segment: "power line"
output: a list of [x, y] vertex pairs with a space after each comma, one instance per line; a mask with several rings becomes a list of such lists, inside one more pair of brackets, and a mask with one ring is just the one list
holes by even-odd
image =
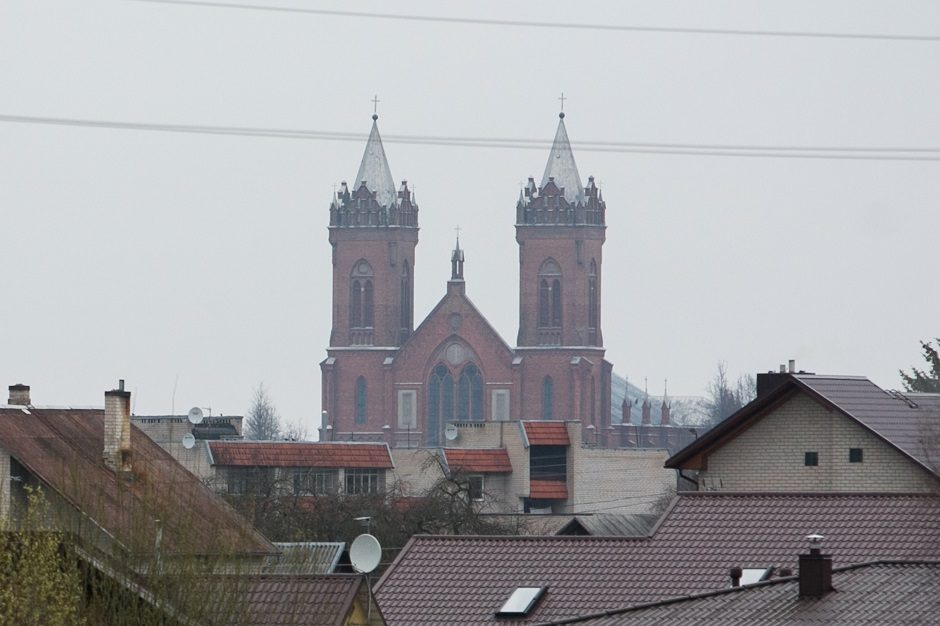
[[466, 24], [488, 26], [578, 30], [707, 35], [776, 37], [921, 42], [940, 42], [940, 36], [924, 35], [903, 35], [883, 33], [851, 33], [703, 28], [660, 27], [589, 23], [549, 22], [518, 20], [384, 13], [241, 4], [224, 2], [210, 2], [199, 0], [130, 0], [157, 4], [180, 5], [273, 12], [309, 14], [330, 16], [439, 23]]
[[[905, 161], [940, 162], [940, 148], [899, 147], [741, 146], [710, 144], [679, 144], [587, 141], [572, 143], [579, 151], [590, 152], [656, 154], [694, 156], [846, 160]], [[362, 142], [368, 137], [362, 133], [242, 127], [145, 123], [0, 114], [0, 122], [123, 130], [293, 139]], [[490, 138], [469, 138], [411, 135], [386, 135], [383, 140], [389, 143], [459, 147], [541, 150], [547, 149], [552, 142], [541, 140]]]

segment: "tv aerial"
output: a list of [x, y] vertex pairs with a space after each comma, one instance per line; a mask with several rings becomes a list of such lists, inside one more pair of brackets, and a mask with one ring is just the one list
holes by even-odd
[[365, 533], [360, 535], [352, 542], [349, 554], [352, 567], [359, 573], [367, 574], [375, 570], [379, 565], [381, 558], [381, 546], [378, 540], [370, 534]]
[[450, 422], [445, 428], [444, 432], [445, 438], [449, 441], [456, 441], [459, 436], [459, 431], [456, 425]]
[[187, 416], [189, 422], [195, 425], [201, 424], [203, 420], [204, 415], [202, 409], [198, 407], [192, 407], [188, 412]]
[[182, 439], [182, 444], [184, 448], [188, 450], [194, 448], [196, 441], [195, 437], [190, 433], [185, 434]]

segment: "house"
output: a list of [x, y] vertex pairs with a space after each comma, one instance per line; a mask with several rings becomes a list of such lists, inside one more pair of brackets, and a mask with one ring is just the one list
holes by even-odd
[[822, 534], [836, 568], [876, 560], [919, 560], [940, 558], [940, 498], [930, 494], [837, 494], [692, 492], [680, 494], [647, 537], [413, 536], [377, 584], [376, 597], [388, 624], [432, 624], [477, 625], [501, 623], [510, 618], [496, 616], [519, 588], [544, 589], [543, 595], [527, 614], [511, 617], [511, 623], [535, 624], [724, 589], [730, 585], [729, 570], [739, 568], [752, 577], [774, 579], [796, 570], [807, 534]]
[[749, 626], [755, 624], [770, 626], [806, 626], [824, 624], [831, 626], [883, 626], [893, 624], [924, 626], [936, 624], [940, 610], [940, 561], [901, 560], [897, 561], [876, 561], [830, 569], [831, 589], [820, 589], [817, 595], [808, 595], [803, 591], [812, 583], [806, 580], [802, 569], [795, 575], [745, 586], [740, 586], [576, 618], [549, 622], [544, 625], [576, 624], [580, 626], [636, 626], [652, 624], [694, 624], [698, 626]]
[[213, 483], [219, 490], [233, 495], [264, 492], [273, 495], [316, 495], [342, 493], [358, 495], [384, 493], [389, 481], [389, 473], [394, 467], [387, 445], [381, 443], [355, 442], [224, 441], [207, 441], [209, 463], [215, 474]]
[[940, 484], [940, 394], [908, 393], [883, 390], [865, 377], [820, 375], [795, 372], [758, 374], [758, 397], [669, 459], [665, 467], [677, 469], [683, 477], [694, 477], [698, 490], [777, 491], [936, 492]]
[[[0, 406], [0, 518], [11, 519], [14, 531], [25, 518], [30, 494], [39, 489], [49, 507], [47, 520], [68, 542], [82, 568], [85, 602], [94, 603], [100, 598], [103, 614], [94, 613], [96, 622], [107, 621], [108, 610], [122, 611], [119, 623], [136, 623], [135, 617], [155, 616], [166, 624], [233, 623], [266, 626], [300, 626], [329, 624], [381, 626], [385, 623], [361, 575], [317, 575], [312, 572], [335, 571], [343, 554], [343, 544], [272, 544], [194, 475], [130, 421], [130, 395], [120, 382], [118, 388], [105, 392], [104, 408], [56, 407], [33, 405], [28, 385], [11, 385], [9, 403]], [[174, 584], [163, 585], [168, 573]]]
[[662, 467], [668, 455], [665, 449], [648, 448], [642, 449], [611, 448], [584, 443], [581, 423], [577, 421], [518, 420], [501, 422], [457, 423], [449, 425], [447, 446], [439, 448], [417, 447], [413, 448], [395, 447], [390, 449], [396, 465], [396, 474], [406, 494], [416, 495], [425, 491], [444, 475], [457, 476], [470, 482], [472, 497], [480, 502], [481, 511], [488, 513], [512, 513], [565, 514], [592, 512], [601, 507], [605, 512], [646, 513], [668, 500], [675, 492], [675, 472]]

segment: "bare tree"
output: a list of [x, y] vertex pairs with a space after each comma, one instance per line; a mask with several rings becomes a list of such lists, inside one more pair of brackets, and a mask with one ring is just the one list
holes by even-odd
[[707, 388], [708, 396], [703, 405], [708, 416], [708, 422], [712, 424], [718, 423], [737, 411], [756, 397], [756, 383], [754, 377], [746, 374], [739, 376], [736, 381], [732, 382], [728, 374], [726, 364], [721, 360], [717, 367], [717, 372]]
[[259, 440], [269, 440], [278, 438], [281, 430], [280, 417], [273, 402], [269, 396], [262, 382], [258, 384], [253, 397], [252, 404], [247, 413], [245, 421], [245, 434], [248, 439]]

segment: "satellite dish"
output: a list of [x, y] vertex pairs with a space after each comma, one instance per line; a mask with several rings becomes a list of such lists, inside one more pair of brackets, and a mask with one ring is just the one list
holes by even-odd
[[194, 435], [188, 433], [182, 437], [182, 444], [185, 449], [192, 449], [195, 445], [196, 441]]
[[459, 430], [455, 424], [450, 423], [446, 426], [444, 431], [445, 437], [448, 441], [454, 441], [458, 439], [459, 434]]
[[203, 420], [203, 411], [198, 407], [194, 407], [189, 410], [188, 414], [188, 418], [189, 422], [195, 425], [201, 424]]
[[352, 566], [358, 573], [369, 573], [375, 570], [379, 564], [381, 559], [381, 548], [380, 544], [376, 538], [370, 534], [361, 534], [352, 542], [349, 553]]

